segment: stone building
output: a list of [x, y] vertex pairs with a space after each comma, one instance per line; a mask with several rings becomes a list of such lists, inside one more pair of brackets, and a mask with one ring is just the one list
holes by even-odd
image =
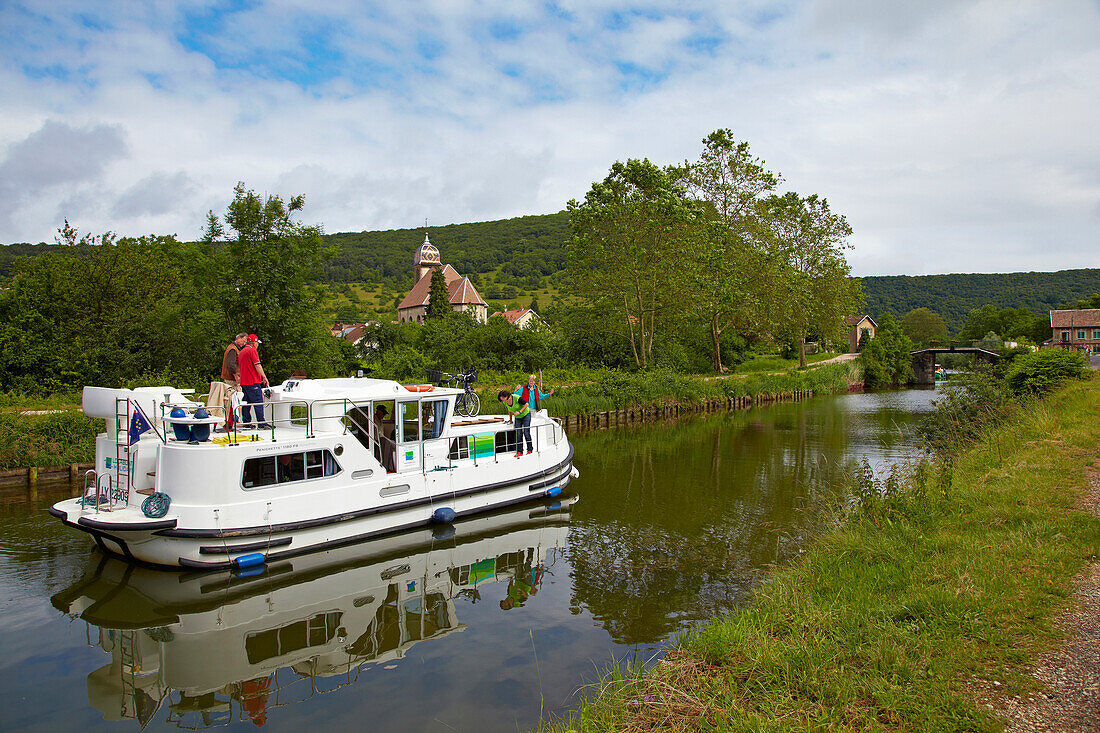
[[430, 285], [433, 272], [438, 269], [442, 272], [447, 288], [449, 302], [453, 310], [470, 312], [479, 323], [487, 322], [487, 305], [469, 278], [462, 276], [450, 265], [441, 263], [440, 253], [425, 234], [425, 240], [416, 251], [414, 257], [414, 285], [398, 306], [398, 319], [400, 323], [413, 322], [424, 322], [430, 297]]

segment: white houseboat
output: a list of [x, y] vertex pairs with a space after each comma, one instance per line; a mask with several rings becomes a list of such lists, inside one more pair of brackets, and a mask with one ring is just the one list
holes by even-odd
[[267, 391], [264, 426], [211, 435], [210, 427], [224, 421], [185, 391], [169, 387], [124, 389], [84, 388], [83, 412], [106, 421], [106, 430], [96, 438], [96, 469], [87, 475], [82, 496], [57, 503], [49, 511], [67, 525], [88, 532], [103, 551], [155, 565], [200, 569], [242, 568], [398, 532], [543, 497], [556, 497], [578, 473], [572, 464], [573, 451], [560, 422], [541, 411], [532, 414], [533, 452], [518, 454], [516, 430], [502, 417], [461, 418], [454, 415], [453, 405], [461, 390], [367, 378], [290, 380]]

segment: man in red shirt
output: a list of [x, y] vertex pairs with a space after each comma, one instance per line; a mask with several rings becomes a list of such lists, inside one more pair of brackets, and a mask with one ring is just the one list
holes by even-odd
[[263, 388], [269, 386], [269, 382], [260, 363], [257, 346], [262, 343], [256, 334], [249, 334], [247, 345], [238, 353], [238, 363], [240, 378], [240, 384], [244, 397], [245, 403], [242, 407], [242, 423], [251, 423], [251, 405], [256, 405], [255, 409], [260, 428], [268, 428], [273, 427], [264, 421], [263, 402]]

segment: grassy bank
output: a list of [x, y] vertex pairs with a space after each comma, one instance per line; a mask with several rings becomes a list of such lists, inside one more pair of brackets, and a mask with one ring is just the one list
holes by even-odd
[[[567, 415], [628, 408], [678, 404], [687, 405], [732, 397], [755, 396], [764, 394], [777, 395], [798, 390], [812, 390], [818, 394], [831, 394], [845, 391], [861, 382], [860, 367], [855, 361], [778, 374], [755, 374], [714, 378], [663, 371], [636, 373], [610, 371], [599, 374], [593, 381], [574, 385], [555, 386], [555, 394], [544, 403], [552, 415]], [[492, 414], [504, 412], [492, 389], [484, 389], [479, 392], [483, 413]], [[547, 379], [547, 388], [554, 384]]]
[[863, 502], [855, 502], [836, 529], [819, 540], [797, 565], [778, 571], [746, 610], [716, 620], [682, 639], [662, 662], [647, 672], [617, 670], [589, 699], [578, 716], [556, 727], [561, 730], [591, 731], [663, 728], [701, 730], [817, 730], [821, 729], [998, 730], [1002, 724], [972, 699], [971, 691], [999, 684], [1020, 692], [1036, 684], [1020, 667], [1059, 638], [1051, 620], [1069, 601], [1072, 577], [1100, 553], [1100, 520], [1074, 508], [1085, 485], [1085, 467], [1098, 464], [1100, 383], [1095, 379], [1074, 383], [1042, 402], [1030, 402], [981, 436], [977, 444], [958, 456], [950, 473], [925, 473], [902, 483], [864, 481]]

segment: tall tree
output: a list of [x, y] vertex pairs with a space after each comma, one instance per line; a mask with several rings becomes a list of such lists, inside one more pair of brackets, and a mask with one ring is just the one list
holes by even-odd
[[903, 333], [901, 325], [891, 314], [887, 313], [882, 318], [874, 337], [862, 352], [861, 358], [864, 368], [864, 383], [866, 387], [873, 388], [904, 385], [911, 379], [911, 353], [913, 342]]
[[736, 141], [730, 129], [718, 129], [703, 139], [704, 150], [697, 161], [685, 163], [684, 174], [690, 194], [702, 204], [693, 232], [693, 242], [688, 254], [689, 265], [681, 270], [687, 278], [690, 308], [707, 323], [710, 333], [713, 370], [722, 372], [720, 339], [724, 329], [734, 326], [741, 330], [760, 330], [763, 325], [762, 292], [772, 278], [768, 277], [769, 261], [761, 244], [760, 202], [779, 182], [778, 176], [764, 168], [764, 162], [751, 154], [748, 143]]
[[773, 252], [785, 265], [785, 276], [776, 289], [782, 297], [778, 302], [787, 332], [796, 339], [799, 346], [799, 365], [806, 366], [805, 346], [808, 335], [814, 333], [826, 340], [840, 340], [845, 330], [844, 316], [856, 312], [861, 304], [861, 294], [858, 283], [851, 278], [845, 252], [851, 245], [846, 241], [852, 230], [844, 217], [831, 211], [826, 200], [815, 195], [803, 198], [793, 191], [781, 196], [772, 196], [766, 202]]
[[636, 365], [644, 369], [651, 362], [654, 339], [669, 306], [680, 301], [678, 268], [683, 268], [684, 227], [694, 216], [694, 207], [687, 197], [676, 169], [658, 167], [647, 160], [630, 159], [625, 163], [616, 162], [605, 179], [592, 185], [583, 202], [571, 200], [568, 205], [572, 231], [568, 262], [571, 281], [577, 294], [618, 322], [627, 335]]
[[448, 292], [445, 278], [440, 268], [433, 268], [431, 278], [429, 292], [429, 299], [426, 309], [426, 319], [440, 319], [446, 317], [448, 313], [453, 312], [448, 297]]
[[903, 316], [901, 323], [902, 329], [907, 337], [917, 344], [925, 344], [929, 342], [946, 336], [948, 331], [947, 325], [940, 315], [925, 307], [911, 310]]
[[259, 334], [264, 342], [261, 354], [267, 372], [274, 378], [286, 377], [293, 370], [304, 370], [312, 376], [328, 375], [341, 366], [341, 355], [335, 340], [327, 333], [320, 308], [322, 293], [316, 282], [323, 263], [330, 253], [321, 240], [322, 228], [318, 225], [305, 225], [292, 217], [304, 207], [304, 196], [293, 196], [287, 204], [276, 194], [262, 198], [238, 182], [224, 218], [228, 231], [214, 213], [209, 214], [203, 240], [218, 250], [220, 261], [218, 271], [223, 273], [219, 300], [229, 331], [247, 330]]

